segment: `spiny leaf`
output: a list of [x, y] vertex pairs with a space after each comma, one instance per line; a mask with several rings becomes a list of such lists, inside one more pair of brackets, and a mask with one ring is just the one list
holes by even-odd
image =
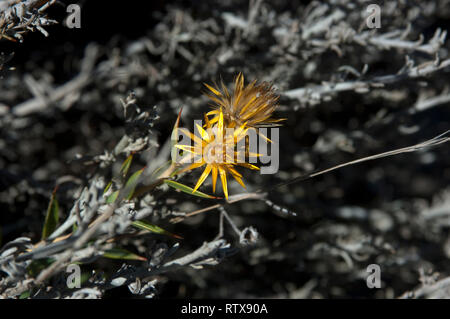
[[105, 188], [103, 192], [103, 194], [106, 194], [107, 192], [111, 187], [113, 182], [111, 181], [110, 181]]
[[44, 240], [51, 235], [56, 228], [59, 218], [59, 207], [58, 202], [56, 198], [56, 192], [57, 188], [56, 186], [52, 193], [49, 205], [47, 211], [43, 229], [42, 234], [42, 240]]
[[136, 221], [132, 222], [132, 225], [138, 228], [149, 231], [155, 233], [159, 234], [166, 235], [179, 239], [183, 239], [181, 236], [173, 234], [165, 230], [160, 227], [149, 223], [144, 221]]
[[177, 117], [177, 119], [174, 125], [172, 132], [175, 133], [176, 133], [177, 130], [179, 126], [181, 115], [183, 109], [182, 106]]
[[125, 198], [129, 200], [132, 198], [134, 191], [139, 181], [139, 178], [140, 176], [143, 172], [145, 168], [145, 167], [140, 170], [134, 173], [128, 180], [125, 185], [124, 191], [128, 194], [124, 196], [126, 197]]
[[116, 191], [109, 195], [107, 199], [106, 198], [106, 203], [109, 204], [111, 204], [115, 202], [119, 194], [119, 190], [116, 190]]
[[199, 191], [198, 190], [194, 191], [194, 189], [190, 187], [180, 183], [170, 180], [165, 180], [164, 182], [171, 187], [175, 188], [176, 189], [189, 194], [192, 195], [204, 198], [213, 199], [218, 199], [219, 197], [212, 196]]
[[123, 163], [121, 167], [120, 172], [125, 177], [128, 173], [129, 167], [130, 169], [131, 164], [134, 154], [135, 153], [131, 153]]
[[111, 248], [113, 249], [106, 250], [103, 255], [103, 257], [112, 259], [116, 259], [135, 260], [146, 261], [147, 259], [146, 258], [133, 253], [125, 249], [119, 248]]

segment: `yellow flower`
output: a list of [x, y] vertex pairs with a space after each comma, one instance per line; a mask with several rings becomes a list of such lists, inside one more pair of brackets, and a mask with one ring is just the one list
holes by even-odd
[[249, 153], [244, 142], [243, 147], [235, 149], [235, 145], [238, 145], [245, 138], [248, 129], [243, 125], [233, 129], [232, 134], [227, 134], [224, 125], [224, 116], [222, 110], [219, 110], [217, 123], [214, 127], [205, 115], [206, 124], [204, 129], [199, 125], [196, 126], [201, 136], [197, 136], [185, 129], [179, 129], [194, 142], [194, 146], [177, 144], [174, 146], [186, 152], [180, 162], [183, 163], [192, 163], [178, 172], [180, 173], [194, 169], [199, 167], [206, 166], [203, 172], [194, 188], [194, 192], [199, 188], [210, 174], [212, 174], [212, 179], [213, 193], [216, 188], [217, 177], [220, 176], [224, 195], [228, 200], [227, 174], [230, 174], [245, 189], [245, 185], [242, 180], [242, 175], [233, 167], [237, 165], [246, 167], [252, 169], [260, 169], [256, 166], [245, 162], [236, 161], [236, 159], [245, 158], [245, 154], [256, 157], [260, 154]]
[[207, 116], [214, 116], [211, 120], [212, 124], [218, 122], [219, 118], [220, 109], [223, 110], [225, 126], [230, 127], [240, 126], [245, 124], [248, 127], [255, 127], [262, 126], [278, 122], [285, 119], [272, 119], [271, 117], [276, 108], [279, 97], [275, 92], [272, 86], [266, 82], [259, 83], [255, 80], [246, 86], [244, 86], [244, 77], [242, 73], [239, 73], [234, 82], [234, 89], [232, 93], [229, 92], [223, 82], [221, 82], [221, 90], [217, 84], [215, 88], [205, 83], [204, 85], [211, 91], [206, 93], [206, 96], [214, 102], [215, 109], [207, 113]]

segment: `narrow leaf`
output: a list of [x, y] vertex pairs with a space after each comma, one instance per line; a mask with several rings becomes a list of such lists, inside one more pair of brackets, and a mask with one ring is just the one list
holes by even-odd
[[103, 192], [103, 194], [106, 194], [107, 192], [111, 187], [113, 182], [111, 181], [110, 181], [105, 188]]
[[58, 223], [59, 217], [59, 207], [58, 202], [56, 198], [56, 192], [57, 188], [56, 186], [52, 193], [49, 205], [47, 211], [43, 229], [42, 234], [42, 240], [44, 240], [51, 235], [56, 228]]
[[219, 197], [212, 196], [199, 191], [198, 190], [194, 191], [194, 189], [190, 187], [180, 183], [170, 180], [165, 180], [164, 182], [171, 187], [172, 187], [178, 190], [189, 194], [192, 195], [204, 198], [214, 199], [218, 199]]
[[106, 250], [103, 255], [103, 257], [111, 259], [116, 259], [135, 260], [146, 261], [147, 259], [146, 258], [133, 253], [125, 249], [119, 248], [111, 248], [113, 249]]
[[78, 227], [78, 226], [77, 222], [74, 222], [72, 226], [72, 233], [75, 233], [77, 231]]
[[31, 291], [29, 290], [25, 291], [19, 296], [19, 299], [26, 299], [30, 297], [31, 293]]
[[144, 221], [136, 221], [132, 222], [132, 225], [140, 229], [149, 231], [155, 233], [159, 234], [166, 235], [179, 239], [183, 239], [181, 236], [173, 234], [165, 230], [160, 227], [149, 223]]
[[134, 191], [139, 181], [139, 178], [143, 172], [145, 168], [145, 167], [140, 170], [134, 173], [133, 174], [128, 180], [125, 185], [125, 186], [124, 190], [126, 194], [125, 197], [128, 200], [132, 198]]
[[111, 204], [115, 202], [119, 194], [119, 191], [117, 190], [110, 195], [108, 197], [106, 200], [107, 205], [108, 204]]
[[128, 173], [129, 167], [130, 169], [131, 163], [134, 155], [132, 152], [123, 163], [121, 167], [120, 172], [125, 177]]
[[172, 161], [168, 160], [170, 161], [168, 161], [164, 163], [153, 171], [150, 176], [151, 179], [158, 178], [162, 173], [172, 165]]

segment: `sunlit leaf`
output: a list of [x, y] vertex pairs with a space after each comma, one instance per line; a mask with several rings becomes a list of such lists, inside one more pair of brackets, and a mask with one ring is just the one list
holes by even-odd
[[56, 191], [57, 189], [56, 186], [51, 196], [50, 202], [47, 211], [43, 229], [42, 232], [42, 239], [44, 240], [51, 235], [56, 228], [58, 223], [59, 217], [59, 207], [58, 202], [56, 198]]
[[31, 292], [29, 289], [28, 291], [24, 291], [19, 297], [19, 299], [26, 299], [30, 297], [31, 293]]
[[110, 181], [105, 188], [103, 192], [103, 194], [106, 194], [107, 192], [111, 187], [113, 182], [111, 181]]
[[181, 236], [173, 234], [167, 231], [160, 227], [149, 223], [144, 221], [136, 221], [132, 222], [132, 225], [140, 229], [149, 231], [154, 233], [171, 236], [172, 237], [180, 239], [184, 239]]
[[123, 176], [126, 176], [128, 173], [129, 168], [130, 168], [133, 157], [134, 154], [132, 152], [123, 163], [121, 167], [120, 172]]
[[145, 167], [131, 175], [127, 182], [126, 182], [124, 190], [126, 194], [124, 197], [129, 200], [130, 199], [132, 198], [134, 191], [139, 181], [139, 178], [143, 172], [145, 168]]
[[144, 261], [148, 260], [146, 258], [133, 253], [125, 249], [119, 248], [111, 248], [113, 249], [106, 250], [103, 255], [103, 257], [113, 259], [136, 260]]
[[108, 197], [106, 200], [107, 205], [108, 204], [111, 204], [115, 202], [119, 194], [119, 191], [118, 190], [114, 192], [110, 195]]
[[204, 198], [213, 199], [218, 199], [219, 197], [212, 196], [199, 191], [198, 190], [194, 191], [194, 189], [186, 185], [170, 180], [165, 180], [164, 183], [165, 183], [171, 187], [172, 187], [178, 190], [186, 193], [192, 195]]

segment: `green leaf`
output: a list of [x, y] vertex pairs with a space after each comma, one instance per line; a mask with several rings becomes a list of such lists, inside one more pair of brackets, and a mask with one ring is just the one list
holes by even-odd
[[31, 293], [31, 292], [29, 289], [28, 291], [24, 291], [19, 297], [19, 299], [26, 299], [30, 297]]
[[113, 249], [106, 250], [103, 255], [103, 257], [112, 259], [116, 259], [135, 260], [146, 261], [147, 259], [146, 258], [133, 253], [125, 249], [119, 248], [111, 248]]
[[74, 222], [72, 226], [72, 233], [75, 233], [77, 231], [78, 227], [78, 226], [77, 222]]
[[83, 272], [81, 273], [80, 284], [82, 285], [88, 281], [91, 277], [91, 273], [89, 272]]
[[126, 199], [130, 200], [132, 197], [135, 189], [139, 181], [139, 178], [140, 176], [143, 172], [145, 168], [145, 167], [138, 171], [132, 174], [126, 183], [124, 189], [125, 193], [127, 193], [125, 196]]
[[75, 221], [72, 225], [72, 234], [73, 234], [77, 231], [79, 226], [77, 221]]
[[180, 183], [170, 180], [165, 180], [164, 183], [165, 183], [171, 187], [172, 187], [176, 189], [189, 194], [192, 195], [204, 198], [213, 199], [218, 199], [219, 197], [212, 196], [204, 193], [197, 190], [194, 193], [194, 189], [190, 187]]
[[117, 190], [110, 194], [106, 200], [106, 204], [111, 204], [115, 202], [119, 196], [120, 193], [120, 200], [124, 198], [128, 200], [130, 200], [133, 196], [136, 187], [139, 181], [139, 178], [145, 169], [147, 167], [145, 167], [140, 170], [133, 173], [127, 181], [125, 185], [121, 190]]
[[109, 204], [111, 204], [115, 202], [119, 194], [119, 190], [116, 190], [116, 191], [109, 195], [107, 199], [106, 198], [106, 203]]
[[129, 168], [130, 168], [133, 157], [134, 154], [132, 152], [123, 163], [121, 167], [120, 172], [125, 177], [128, 173]]
[[167, 161], [153, 171], [150, 176], [150, 179], [158, 178], [162, 173], [172, 165], [172, 161], [170, 160], [168, 161]]
[[104, 195], [111, 187], [113, 182], [111, 181], [110, 181], [105, 188], [103, 192]]
[[55, 260], [56, 259], [50, 258], [43, 258], [45, 259], [40, 259], [34, 260], [28, 265], [27, 270], [28, 275], [32, 276], [30, 277], [35, 277], [43, 270], [52, 264]]
[[56, 193], [57, 187], [55, 187], [51, 197], [46, 216], [42, 233], [42, 240], [44, 240], [51, 235], [56, 228], [58, 223], [59, 217], [59, 207], [58, 202], [56, 198]]
[[155, 233], [159, 234], [166, 235], [179, 239], [183, 239], [181, 236], [173, 234], [167, 231], [160, 227], [149, 223], [144, 221], [136, 221], [132, 222], [132, 225], [138, 228], [149, 231]]

